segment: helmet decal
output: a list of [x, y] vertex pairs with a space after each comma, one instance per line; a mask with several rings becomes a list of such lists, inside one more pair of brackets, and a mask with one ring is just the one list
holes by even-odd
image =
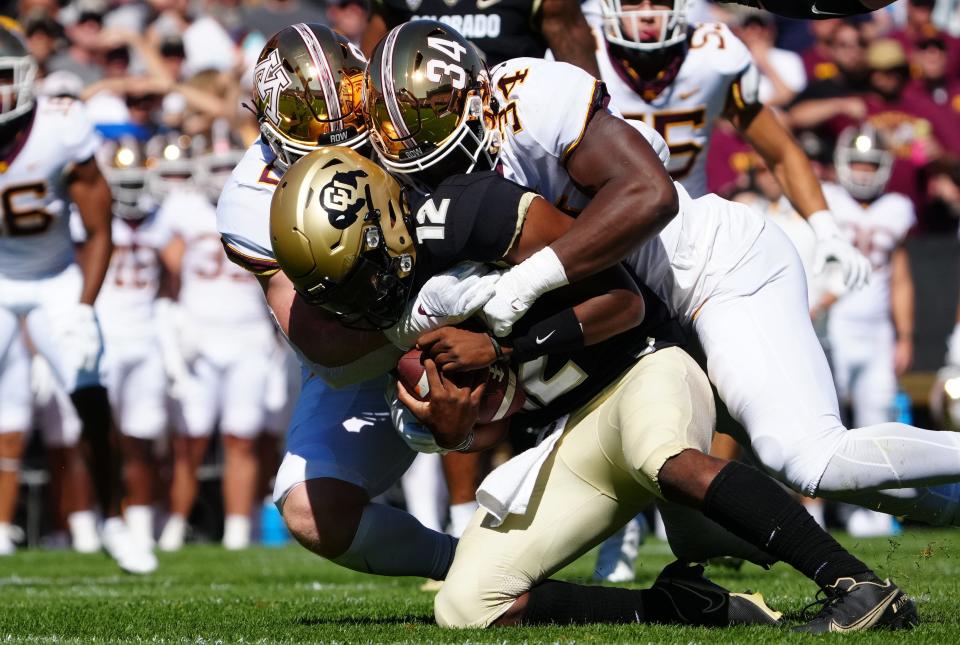
[[255, 83], [259, 97], [264, 103], [264, 112], [269, 119], [275, 122], [279, 121], [279, 101], [281, 92], [291, 84], [290, 76], [283, 68], [278, 49], [272, 49], [266, 58], [257, 64], [254, 71]]

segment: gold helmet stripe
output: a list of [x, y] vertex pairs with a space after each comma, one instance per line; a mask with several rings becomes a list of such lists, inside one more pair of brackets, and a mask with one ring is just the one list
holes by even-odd
[[304, 43], [319, 74], [319, 78], [328, 112], [328, 119], [338, 121], [342, 119], [340, 108], [339, 96], [337, 92], [336, 85], [330, 65], [314, 32], [304, 23], [297, 23], [292, 26], [297, 31]]
[[397, 97], [393, 73], [394, 48], [400, 31], [405, 25], [400, 25], [391, 30], [385, 41], [381, 65], [381, 78], [384, 88], [383, 94], [391, 124], [397, 134], [397, 137], [404, 146], [408, 148], [413, 146], [410, 133], [403, 118]]

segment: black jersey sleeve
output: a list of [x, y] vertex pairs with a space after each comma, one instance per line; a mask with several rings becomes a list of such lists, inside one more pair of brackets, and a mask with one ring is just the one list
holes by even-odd
[[495, 172], [487, 171], [452, 176], [443, 181], [432, 194], [415, 201], [412, 210], [417, 244], [429, 253], [436, 265], [441, 266], [461, 261], [494, 262], [501, 260], [508, 252], [521, 232], [525, 216], [530, 204], [537, 195], [528, 189], [505, 179]]

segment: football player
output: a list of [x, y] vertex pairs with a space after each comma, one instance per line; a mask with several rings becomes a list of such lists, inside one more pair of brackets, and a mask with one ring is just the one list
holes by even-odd
[[711, 134], [718, 119], [727, 118], [762, 157], [779, 180], [788, 199], [813, 228], [819, 241], [818, 254], [839, 260], [850, 286], [860, 287], [869, 273], [869, 263], [854, 247], [843, 242], [833, 216], [829, 211], [816, 175], [802, 148], [779, 120], [774, 111], [758, 102], [760, 75], [745, 45], [722, 23], [707, 23], [690, 30], [687, 23], [687, 0], [599, 0], [603, 23], [597, 35], [597, 57], [602, 79], [610, 93], [612, 107], [622, 112], [624, 117], [643, 120], [663, 136], [672, 152], [668, 170], [694, 199], [707, 194], [706, 162]]
[[[637, 277], [652, 287], [684, 324], [694, 328], [706, 352], [709, 376], [734, 418], [745, 427], [749, 437], [740, 437], [769, 472], [805, 495], [838, 498], [931, 523], [957, 524], [956, 504], [950, 499], [888, 493], [878, 490], [960, 480], [960, 437], [892, 423], [848, 430], [842, 425], [830, 371], [809, 319], [803, 272], [795, 250], [784, 234], [747, 207], [709, 195], [692, 200], [681, 185], [670, 182], [648, 144], [623, 121], [605, 109], [603, 84], [569, 65], [535, 59], [514, 59], [494, 69], [490, 81], [469, 55], [469, 42], [448, 27], [422, 21], [397, 27], [372, 56], [365, 82], [372, 140], [384, 166], [408, 181], [436, 185], [439, 177], [491, 165], [497, 160], [504, 177], [536, 188], [547, 199], [579, 215], [568, 233], [503, 274], [484, 310], [498, 334], [505, 334], [540, 295], [625, 259]], [[672, 196], [658, 205], [680, 209], [656, 239], [642, 243], [651, 233], [650, 209], [655, 199], [634, 206], [632, 197], [645, 192]], [[396, 82], [422, 62], [442, 72], [417, 84]], [[480, 117], [486, 95], [497, 98], [496, 131]], [[435, 96], [463, 97], [449, 111], [431, 110]], [[618, 183], [602, 173], [625, 168], [631, 173]], [[830, 242], [838, 249], [850, 243], [838, 237]]]
[[[307, 305], [279, 269], [271, 246], [269, 224], [270, 201], [288, 166], [309, 151], [332, 145], [363, 149], [369, 136], [362, 114], [362, 75], [367, 61], [353, 44], [324, 26], [298, 23], [280, 31], [265, 44], [255, 69], [254, 103], [262, 137], [247, 150], [228, 182], [218, 202], [218, 226], [227, 258], [257, 276], [276, 322], [301, 358], [303, 382], [286, 438], [286, 451], [275, 481], [274, 498], [291, 533], [309, 550], [348, 568], [385, 575], [412, 575], [442, 580], [452, 560], [455, 539], [424, 527], [407, 512], [370, 501], [398, 480], [416, 455], [394, 432], [384, 397], [385, 374], [394, 367], [400, 354], [380, 332], [346, 327], [322, 309]], [[470, 314], [492, 293], [492, 281], [474, 275], [465, 290], [458, 290], [456, 277], [437, 284], [424, 312], [458, 320]]]
[[164, 181], [175, 182], [166, 192], [157, 217], [173, 234], [171, 255], [179, 285], [178, 299], [181, 327], [179, 331], [180, 349], [189, 369], [188, 386], [179, 391], [174, 471], [171, 493], [171, 515], [161, 535], [159, 545], [162, 550], [178, 550], [183, 544], [187, 519], [197, 493], [196, 473], [207, 451], [210, 438], [219, 423], [224, 449], [223, 493], [225, 516], [223, 544], [227, 549], [243, 549], [249, 545], [252, 510], [257, 481], [256, 437], [264, 428], [267, 366], [274, 348], [274, 333], [255, 278], [225, 258], [217, 230], [215, 207], [203, 185], [204, 171], [191, 151], [192, 143], [181, 145], [169, 143], [164, 147], [166, 160], [160, 158], [151, 168], [152, 182]]
[[[894, 160], [879, 133], [870, 125], [846, 129], [838, 138], [834, 159], [838, 184], [825, 184], [824, 191], [846, 235], [870, 259], [873, 268], [868, 286], [861, 290], [848, 293], [834, 303], [827, 321], [827, 336], [831, 350], [831, 363], [840, 400], [850, 402], [855, 427], [896, 421], [894, 401], [898, 388], [897, 380], [910, 366], [913, 354], [914, 290], [907, 253], [904, 247], [906, 235], [916, 222], [912, 201], [902, 194], [885, 192]], [[848, 518], [848, 529], [859, 536], [870, 534], [889, 535], [894, 529], [893, 518], [858, 509]]]
[[[100, 506], [104, 517], [104, 544], [125, 570], [142, 574], [156, 567], [146, 550], [135, 548], [119, 513], [118, 455], [110, 443], [110, 409], [106, 391], [100, 383], [101, 337], [93, 305], [107, 269], [111, 251], [110, 218], [110, 190], [93, 157], [98, 141], [81, 103], [63, 98], [33, 98], [37, 66], [18, 33], [5, 23], [0, 26], [0, 167], [0, 206], [4, 210], [0, 240], [0, 347], [8, 348], [12, 334], [19, 333], [19, 319], [23, 319], [30, 338], [69, 393], [83, 424], [83, 436]], [[69, 225], [69, 203], [77, 206], [87, 239], [75, 256]]]
[[[699, 509], [732, 532], [790, 562], [823, 587], [839, 588], [838, 578], [860, 586], [856, 608], [826, 610], [805, 629], [820, 632], [860, 610], [862, 629], [877, 624], [908, 627], [916, 620], [908, 599], [888, 581], [880, 581], [866, 566], [841, 549], [778, 484], [754, 469], [708, 456], [715, 416], [709, 383], [697, 364], [677, 346], [684, 336], [664, 304], [645, 287], [638, 287], [623, 267], [615, 265], [579, 283], [562, 287], [539, 299], [502, 344], [488, 333], [446, 327], [420, 336], [430, 394], [427, 402], [416, 399], [398, 382], [399, 400], [427, 424], [437, 444], [446, 450], [465, 451], [490, 448], [511, 426], [541, 428], [557, 421], [558, 431], [540, 446], [535, 471], [504, 488], [509, 475], [487, 491], [497, 501], [476, 514], [458, 546], [456, 558], [434, 606], [439, 624], [452, 627], [583, 622], [669, 622], [712, 625], [777, 623], [779, 617], [754, 596], [732, 595], [680, 564], [669, 567], [649, 592], [582, 586], [546, 580], [552, 574], [587, 551], [657, 497]], [[271, 234], [278, 261], [304, 298], [342, 317], [382, 324], [400, 316], [407, 295], [436, 271], [458, 261], [518, 263], [571, 226], [572, 220], [526, 189], [489, 172], [450, 178], [407, 212], [399, 186], [385, 171], [351, 151], [329, 148], [303, 158], [288, 171], [272, 203]], [[499, 362], [513, 370], [528, 399], [523, 412], [502, 422], [476, 423], [483, 384], [460, 387], [439, 374], [487, 368]], [[777, 516], [773, 539], [768, 531], [766, 513]], [[532, 490], [516, 508], [529, 476]], [[534, 459], [519, 457], [528, 471]]]
[[127, 494], [124, 514], [132, 534], [151, 550], [154, 543], [153, 506], [157, 499], [157, 464], [153, 454], [154, 444], [167, 426], [166, 399], [166, 381], [155, 321], [155, 303], [159, 290], [164, 256], [170, 264], [171, 232], [157, 218], [157, 203], [146, 191], [147, 175], [146, 158], [142, 145], [134, 138], [126, 136], [106, 143], [100, 150], [101, 163], [114, 199], [114, 217], [112, 221], [113, 255], [96, 307], [98, 318], [102, 323], [105, 350], [104, 364], [115, 422], [121, 433]]

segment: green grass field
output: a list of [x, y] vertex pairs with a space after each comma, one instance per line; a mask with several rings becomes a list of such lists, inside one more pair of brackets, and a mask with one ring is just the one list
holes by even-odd
[[[322, 643], [372, 642], [507, 643], [519, 642], [772, 643], [812, 640], [780, 629], [746, 628], [715, 630], [658, 626], [603, 626], [447, 631], [432, 625], [432, 594], [419, 591], [420, 579], [389, 579], [353, 573], [316, 558], [296, 546], [229, 553], [217, 547], [195, 546], [176, 554], [161, 554], [161, 569], [149, 578], [122, 575], [105, 556], [23, 550], [13, 557], [0, 559], [0, 643]], [[843, 540], [883, 575], [890, 575], [918, 601], [922, 625], [911, 634], [882, 632], [828, 637], [834, 642], [892, 642], [907, 638], [913, 643], [960, 643], [960, 536], [954, 531], [912, 531], [896, 539]], [[762, 590], [769, 604], [795, 620], [816, 589], [783, 564], [768, 572], [747, 565], [739, 574], [714, 567], [707, 569], [713, 579], [733, 590]], [[665, 545], [654, 540], [642, 548], [638, 585], [647, 584], [670, 559]], [[567, 580], [585, 580], [593, 569], [592, 553], [558, 575]]]

